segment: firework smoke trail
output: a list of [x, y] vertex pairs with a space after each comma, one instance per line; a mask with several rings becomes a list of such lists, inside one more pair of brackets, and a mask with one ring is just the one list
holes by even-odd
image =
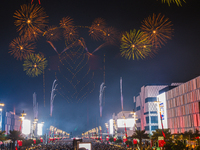
[[120, 77], [120, 86], [121, 98], [121, 102], [122, 112], [123, 110], [123, 101], [122, 88], [122, 77]]
[[58, 84], [56, 84], [54, 83], [58, 80], [55, 79], [52, 86], [51, 96], [50, 103], [50, 116], [52, 116], [53, 108], [53, 102], [56, 95], [57, 94], [54, 94], [55, 91]]
[[100, 111], [100, 117], [102, 117], [102, 99], [104, 90], [106, 87], [104, 84], [106, 83], [102, 82], [102, 84], [100, 86], [99, 101]]
[[34, 119], [37, 119], [38, 117], [38, 103], [36, 101], [36, 93], [34, 91], [33, 96], [33, 109], [34, 115]]

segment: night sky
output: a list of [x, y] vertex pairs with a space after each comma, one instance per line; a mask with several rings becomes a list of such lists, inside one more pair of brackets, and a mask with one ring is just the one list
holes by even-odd
[[[96, 66], [95, 70], [91, 70], [94, 74], [93, 81], [95, 85], [94, 91], [87, 96], [84, 100], [77, 102], [70, 103], [57, 92], [54, 102], [53, 116], [50, 118], [50, 101], [51, 87], [55, 77], [55, 72], [48, 63], [45, 73], [45, 97], [46, 105], [44, 108], [44, 97], [43, 74], [33, 78], [28, 76], [23, 70], [23, 61], [17, 60], [8, 53], [10, 42], [18, 36], [17, 28], [14, 24], [15, 19], [13, 15], [16, 10], [20, 9], [20, 5], [30, 3], [32, 0], [6, 0], [1, 2], [0, 9], [1, 13], [0, 34], [0, 49], [1, 53], [0, 58], [0, 100], [6, 105], [4, 109], [11, 112], [15, 106], [16, 113], [20, 113], [24, 110], [27, 114], [27, 119], [33, 119], [33, 93], [36, 92], [39, 106], [39, 115], [38, 119], [45, 122], [45, 129], [53, 125], [67, 132], [71, 132], [76, 135], [100, 125], [104, 127], [104, 123], [111, 119], [113, 113], [117, 113], [121, 111], [120, 96], [120, 76], [123, 80], [124, 110], [129, 111], [133, 109], [133, 96], [137, 96], [142, 86], [149, 84], [169, 84], [173, 82], [186, 82], [200, 75], [200, 30], [199, 26], [200, 22], [200, 6], [197, 0], [186, 0], [182, 7], [179, 7], [175, 4], [168, 5], [160, 2], [162, 0], [94, 0], [41, 0], [41, 5], [49, 17], [49, 21], [48, 25], [59, 25], [60, 20], [64, 17], [69, 16], [74, 19], [74, 24], [78, 26], [90, 26], [95, 18], [104, 18], [108, 26], [116, 27], [120, 32], [128, 31], [134, 29], [140, 30], [141, 22], [150, 15], [160, 13], [168, 18], [172, 22], [174, 31], [172, 40], [168, 40], [166, 44], [162, 47], [154, 57], [143, 60], [130, 60], [120, 57], [120, 50], [119, 46], [106, 46], [95, 53], [95, 58], [92, 62]], [[35, 51], [44, 53], [49, 63], [51, 63], [56, 53], [44, 40], [39, 40]], [[106, 83], [105, 96], [105, 103], [103, 109], [103, 117], [99, 116], [99, 87], [104, 79], [103, 72], [104, 58], [105, 53], [105, 79]], [[85, 28], [79, 28], [81, 36], [85, 38], [86, 44], [91, 53], [99, 45], [88, 37], [88, 30]], [[63, 46], [59, 45], [55, 47], [62, 50]], [[35, 5], [38, 1], [34, 0]]]

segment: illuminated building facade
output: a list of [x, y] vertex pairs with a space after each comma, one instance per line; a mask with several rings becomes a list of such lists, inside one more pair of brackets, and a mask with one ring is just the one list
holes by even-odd
[[200, 130], [200, 76], [193, 79], [174, 88], [173, 89], [166, 92], [167, 115], [167, 120], [168, 128], [170, 128], [172, 134], [173, 133], [182, 133], [186, 131], [192, 130], [194, 133], [195, 129], [196, 129]]
[[3, 121], [2, 130], [7, 132], [4, 134], [9, 134], [10, 129], [11, 131], [14, 130], [19, 130], [20, 128], [20, 118], [18, 117], [21, 117], [15, 114], [16, 113], [9, 111], [11, 112], [5, 112], [5, 114], [3, 118]]
[[168, 86], [169, 85], [147, 85], [142, 87], [141, 86], [141, 91], [138, 96], [134, 97], [135, 109], [137, 117], [136, 124], [138, 130], [146, 130], [146, 133], [151, 133], [157, 129], [158, 129], [158, 113], [157, 104], [154, 102], [157, 101], [157, 96], [159, 95], [159, 91], [164, 88]]
[[125, 136], [125, 127], [126, 129], [128, 138], [130, 136], [132, 136], [134, 130], [132, 129], [134, 129], [135, 121], [133, 117], [131, 116], [133, 116], [132, 111], [122, 111], [120, 112], [115, 116], [115, 114], [113, 114], [113, 118], [109, 120], [109, 133], [110, 135], [115, 136], [117, 135], [118, 137], [122, 136], [121, 137]]

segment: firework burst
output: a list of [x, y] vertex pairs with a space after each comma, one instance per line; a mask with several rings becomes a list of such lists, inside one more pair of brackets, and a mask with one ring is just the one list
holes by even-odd
[[124, 32], [126, 33], [122, 35], [120, 51], [121, 51], [121, 55], [127, 59], [131, 59], [132, 57], [133, 61], [135, 59], [143, 59], [147, 57], [151, 52], [151, 46], [147, 37], [144, 33], [139, 30], [137, 32], [134, 28], [134, 30], [130, 30], [130, 32]]
[[148, 36], [150, 41], [151, 41], [152, 46], [157, 49], [157, 48], [161, 48], [161, 45], [165, 45], [163, 44], [167, 42], [167, 39], [171, 39], [173, 31], [171, 21], [163, 15], [163, 17], [160, 13], [156, 16], [154, 13], [152, 17], [150, 16], [142, 21], [142, 25], [141, 30]]
[[70, 29], [66, 28], [63, 33], [64, 37], [67, 41], [68, 43], [71, 42], [75, 41], [78, 37], [78, 33], [75, 27], [73, 28], [68, 28]]
[[44, 35], [48, 41], [56, 41], [60, 39], [61, 38], [61, 34], [59, 28], [52, 26], [50, 26], [44, 34]]
[[182, 2], [186, 3], [186, 1], [184, 0], [161, 0], [163, 4], [164, 3], [168, 3], [169, 7], [171, 3], [176, 3], [178, 7], [179, 6], [182, 6]]
[[107, 27], [109, 28], [105, 28], [103, 32], [103, 36], [104, 34], [103, 39], [104, 41], [110, 44], [115, 44], [119, 34], [118, 35], [118, 31], [113, 27]]
[[92, 39], [97, 40], [101, 40], [103, 37], [103, 29], [104, 29], [106, 24], [104, 19], [100, 18], [96, 18], [93, 22], [89, 30], [89, 35], [90, 35]]
[[65, 28], [74, 28], [74, 23], [73, 19], [68, 16], [63, 18], [60, 20], [60, 27]]
[[30, 54], [35, 52], [34, 50], [36, 47], [35, 43], [31, 41], [30, 41], [24, 36], [20, 36], [22, 37], [18, 37], [16, 38], [11, 42], [9, 46], [9, 51], [10, 49], [9, 53], [14, 56], [14, 58], [18, 59], [16, 60], [20, 59], [20, 60], [24, 59]]
[[23, 4], [25, 5], [21, 5], [21, 9], [15, 12], [13, 17], [17, 19], [18, 20], [15, 20], [14, 24], [18, 27], [17, 30], [18, 31], [20, 35], [25, 34], [29, 37], [31, 38], [34, 34], [35, 32], [35, 35], [39, 33], [42, 33], [44, 28], [45, 28], [46, 24], [47, 22], [48, 24], [47, 17], [48, 17], [44, 11], [44, 10], [41, 6], [37, 5], [30, 5]]
[[47, 66], [47, 62], [46, 58], [45, 58], [39, 54], [31, 54], [29, 55], [28, 55], [24, 62], [23, 66], [23, 70], [26, 71], [26, 74], [32, 77], [35, 77], [43, 73], [43, 71], [46, 67]]

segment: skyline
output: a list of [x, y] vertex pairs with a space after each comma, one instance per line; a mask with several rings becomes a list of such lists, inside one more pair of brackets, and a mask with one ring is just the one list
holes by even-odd
[[[50, 117], [50, 95], [52, 84], [55, 78], [54, 71], [46, 70], [45, 75], [45, 97], [46, 107], [43, 106], [44, 101], [43, 84], [43, 75], [33, 78], [27, 76], [22, 67], [23, 61], [18, 61], [9, 54], [9, 45], [12, 40], [18, 36], [17, 28], [14, 24], [14, 20], [13, 15], [16, 10], [20, 9], [20, 5], [31, 2], [28, 0], [17, 1], [11, 0], [11, 3], [4, 1], [1, 7], [1, 14], [5, 14], [0, 19], [4, 21], [1, 25], [1, 47], [0, 66], [1, 70], [0, 91], [0, 96], [1, 102], [5, 103], [8, 110], [12, 110], [14, 105], [20, 114], [24, 110], [29, 116], [33, 115], [33, 93], [36, 92], [39, 105], [39, 119], [44, 120], [48, 124], [54, 125], [67, 132], [72, 132], [77, 133], [88, 130], [106, 122], [112, 115], [112, 113], [117, 113], [121, 111], [120, 94], [120, 76], [123, 80], [124, 110], [133, 110], [133, 96], [137, 96], [142, 86], [149, 84], [169, 84], [175, 82], [186, 82], [200, 75], [199, 69], [200, 65], [199, 36], [200, 30], [198, 26], [200, 14], [198, 8], [197, 0], [186, 1], [181, 8], [174, 4], [169, 6], [158, 1], [153, 1], [141, 0], [138, 2], [127, 0], [123, 1], [102, 1], [94, 2], [89, 0], [83, 1], [78, 0], [72, 1], [61, 1], [59, 2], [51, 0], [41, 0], [41, 7], [43, 7], [49, 17], [49, 25], [58, 25], [61, 18], [68, 16], [74, 19], [75, 25], [89, 26], [95, 18], [102, 17], [108, 25], [116, 28], [122, 32], [140, 28], [143, 19], [154, 13], [161, 13], [172, 21], [174, 31], [172, 40], [168, 40], [166, 44], [158, 52], [153, 58], [149, 58], [142, 60], [127, 60], [119, 55], [120, 48], [116, 46], [109, 46], [97, 51], [95, 55], [99, 60], [100, 67], [94, 71], [95, 90], [81, 103], [69, 103], [57, 94], [54, 101], [53, 117]], [[106, 83], [105, 94], [105, 104], [103, 110], [102, 119], [99, 115], [99, 89], [100, 85], [103, 81], [103, 58], [104, 54], [106, 55], [105, 72], [105, 79]], [[38, 42], [37, 47], [37, 52], [41, 50], [47, 55], [48, 62], [50, 62], [50, 58], [56, 55], [55, 51], [43, 40]], [[90, 52], [98, 46], [93, 43], [91, 43], [89, 39], [85, 38], [86, 43]], [[86, 35], [87, 31], [81, 30], [81, 35]], [[64, 49], [58, 46], [57, 49]], [[62, 116], [66, 111], [65, 117]], [[80, 126], [80, 122], [84, 124]], [[63, 118], [62, 123], [60, 120]]]

